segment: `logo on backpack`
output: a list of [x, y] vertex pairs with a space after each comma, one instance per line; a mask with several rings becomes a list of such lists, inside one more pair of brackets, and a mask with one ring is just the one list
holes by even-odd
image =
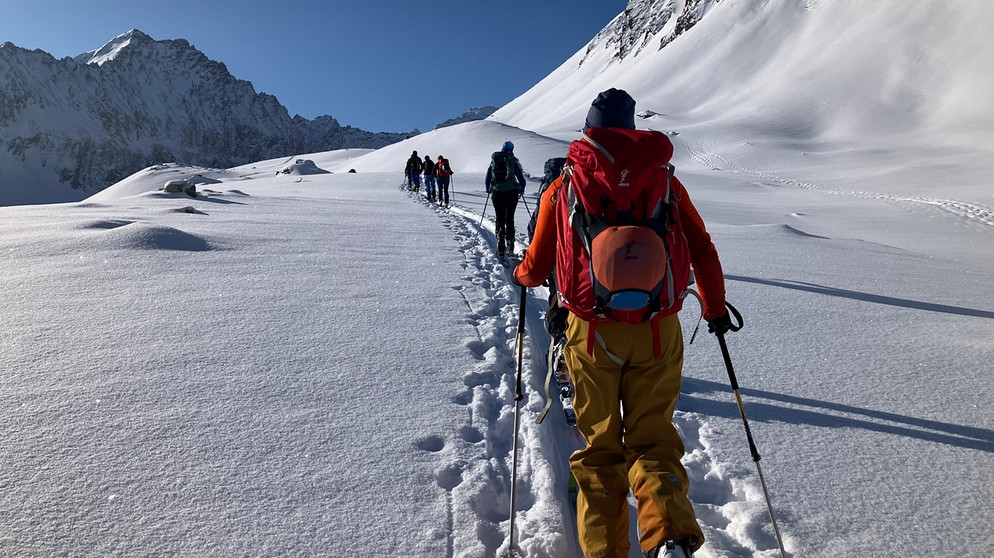
[[620, 180], [618, 184], [619, 187], [629, 187], [630, 185], [626, 180], [627, 176], [630, 172], [626, 169], [621, 172], [621, 176]]
[[559, 251], [556, 264], [557, 282], [564, 305], [586, 321], [640, 323], [675, 313], [682, 307], [681, 295], [688, 285], [690, 273], [689, 252], [669, 185], [674, 167], [668, 163], [674, 149], [667, 137], [657, 132], [615, 129], [591, 128], [583, 139], [571, 143], [568, 154], [567, 175], [557, 201], [561, 221], [570, 225], [559, 229]]

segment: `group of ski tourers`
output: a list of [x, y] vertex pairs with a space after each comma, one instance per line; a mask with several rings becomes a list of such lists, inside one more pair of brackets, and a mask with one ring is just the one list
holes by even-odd
[[[515, 233], [514, 216], [518, 200], [523, 195], [526, 182], [522, 167], [513, 152], [514, 146], [511, 141], [506, 141], [500, 150], [492, 154], [491, 163], [487, 170], [485, 181], [488, 203], [492, 199], [495, 214], [495, 228], [498, 246], [498, 255], [503, 261], [509, 252], [513, 253]], [[429, 201], [446, 208], [450, 206], [449, 191], [453, 172], [447, 159], [440, 154], [435, 162], [427, 154], [422, 161], [417, 151], [413, 151], [405, 165], [406, 186], [409, 191], [420, 192], [423, 179], [425, 196]]]
[[[741, 315], [725, 301], [725, 282], [718, 254], [702, 219], [670, 163], [674, 147], [664, 133], [635, 129], [635, 100], [624, 90], [610, 89], [599, 94], [587, 112], [582, 138], [571, 143], [565, 158], [550, 159], [530, 229], [532, 241], [513, 271], [513, 282], [521, 287], [522, 322], [527, 288], [548, 285], [551, 295], [545, 323], [551, 338], [548, 374], [557, 378], [569, 424], [574, 424], [586, 443], [570, 457], [571, 482], [575, 482], [578, 538], [586, 558], [627, 558], [629, 554], [629, 491], [637, 501], [639, 544], [645, 558], [687, 558], [705, 543], [688, 495], [689, 477], [681, 462], [685, 447], [672, 422], [680, 390], [685, 345], [678, 316], [685, 296], [692, 294], [699, 300], [703, 317], [725, 352], [724, 334], [742, 327]], [[525, 182], [509, 141], [493, 156], [485, 183], [497, 212], [497, 252], [514, 248], [513, 211]], [[514, 536], [513, 481], [509, 555], [519, 554]], [[525, 325], [519, 322], [519, 344]], [[696, 281], [696, 292], [687, 288]], [[729, 360], [729, 375], [735, 385]]]
[[408, 191], [420, 192], [423, 176], [426, 197], [431, 203], [436, 203], [441, 207], [449, 207], [450, 203], [449, 194], [449, 189], [453, 172], [447, 159], [440, 154], [434, 162], [429, 155], [425, 155], [423, 160], [419, 157], [417, 151], [413, 151], [405, 166], [405, 173]]

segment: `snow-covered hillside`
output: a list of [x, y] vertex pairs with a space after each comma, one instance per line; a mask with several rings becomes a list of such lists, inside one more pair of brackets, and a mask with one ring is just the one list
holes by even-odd
[[[493, 557], [506, 540], [518, 294], [496, 259], [481, 170], [467, 170], [510, 129], [484, 121], [463, 125], [458, 146], [436, 131], [392, 148], [400, 155], [436, 134], [457, 171], [452, 210], [442, 211], [398, 189], [403, 180], [392, 156], [359, 150], [303, 156], [325, 174], [280, 174], [295, 159], [266, 161], [224, 171], [168, 165], [148, 169], [78, 204], [0, 208], [4, 329], [0, 350], [6, 371], [0, 389], [9, 403], [0, 415], [2, 551], [8, 555], [227, 555]], [[713, 233], [728, 275], [729, 298], [745, 313], [747, 327], [728, 340], [788, 550], [795, 556], [822, 557], [853, 553], [874, 558], [910, 554], [941, 538], [970, 541], [956, 552], [977, 557], [990, 555], [994, 414], [990, 411], [994, 265], [985, 255], [991, 229], [936, 206], [909, 206], [891, 199], [852, 197], [698, 167], [680, 170]], [[693, 499], [708, 539], [701, 558], [778, 555], [716, 342], [705, 334], [687, 349], [686, 379], [676, 422], [687, 442]], [[528, 297], [518, 523], [521, 546], [530, 558], [578, 556], [565, 489], [566, 456], [580, 444], [554, 405], [552, 418], [537, 427], [548, 337], [543, 330], [544, 288]], [[515, 137], [521, 154], [554, 151], [540, 135]], [[170, 179], [197, 184], [198, 197], [161, 191]], [[689, 304], [683, 324], [688, 339], [695, 321]]]
[[[620, 15], [601, 35], [533, 88], [495, 113], [493, 120], [551, 135], [570, 135], [581, 126], [590, 100], [610, 86], [626, 89], [636, 98], [639, 110], [655, 113], [643, 126], [664, 131], [704, 130], [724, 149], [735, 149], [744, 159], [774, 143], [798, 151], [843, 151], [911, 145], [933, 149], [919, 155], [945, 157], [934, 150], [949, 145], [983, 151], [986, 157], [994, 147], [990, 132], [994, 127], [994, 78], [988, 68], [994, 49], [987, 36], [994, 21], [994, 7], [984, 2], [962, 2], [881, 0], [870, 4], [828, 0], [800, 2], [683, 2], [631, 0], [628, 13]], [[660, 30], [649, 41], [638, 35], [640, 49], [624, 51], [620, 60], [618, 43], [639, 24]], [[669, 44], [680, 14], [679, 4], [696, 5], [701, 20]], [[658, 18], [673, 15], [665, 26]]]

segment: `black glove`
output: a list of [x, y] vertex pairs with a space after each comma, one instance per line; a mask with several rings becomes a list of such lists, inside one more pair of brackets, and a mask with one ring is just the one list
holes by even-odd
[[734, 331], [738, 329], [734, 325], [728, 313], [727, 312], [720, 317], [711, 320], [707, 320], [709, 333], [722, 336], [729, 331]]
[[517, 276], [518, 269], [520, 266], [520, 264], [514, 268], [512, 272], [511, 278], [512, 282], [515, 286], [522, 287], [524, 286], [518, 281]]

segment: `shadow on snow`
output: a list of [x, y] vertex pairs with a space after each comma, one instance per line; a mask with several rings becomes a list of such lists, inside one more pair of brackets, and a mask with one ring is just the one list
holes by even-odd
[[810, 283], [782, 280], [776, 280], [730, 275], [726, 275], [725, 279], [729, 281], [736, 281], [770, 286], [804, 291], [823, 295], [841, 297], [868, 302], [921, 310], [967, 316], [994, 319], [994, 311], [982, 310], [910, 300], [818, 285]]
[[[740, 387], [750, 421], [779, 422], [834, 428], [858, 428], [994, 453], [994, 431], [986, 429], [948, 423], [887, 412], [861, 408], [848, 405]], [[740, 417], [737, 405], [730, 399], [727, 403], [694, 397], [695, 394], [732, 393], [729, 385], [684, 376], [679, 407], [682, 411], [695, 412], [711, 416], [736, 419]], [[787, 405], [779, 405], [761, 402], [763, 400], [779, 402]]]

